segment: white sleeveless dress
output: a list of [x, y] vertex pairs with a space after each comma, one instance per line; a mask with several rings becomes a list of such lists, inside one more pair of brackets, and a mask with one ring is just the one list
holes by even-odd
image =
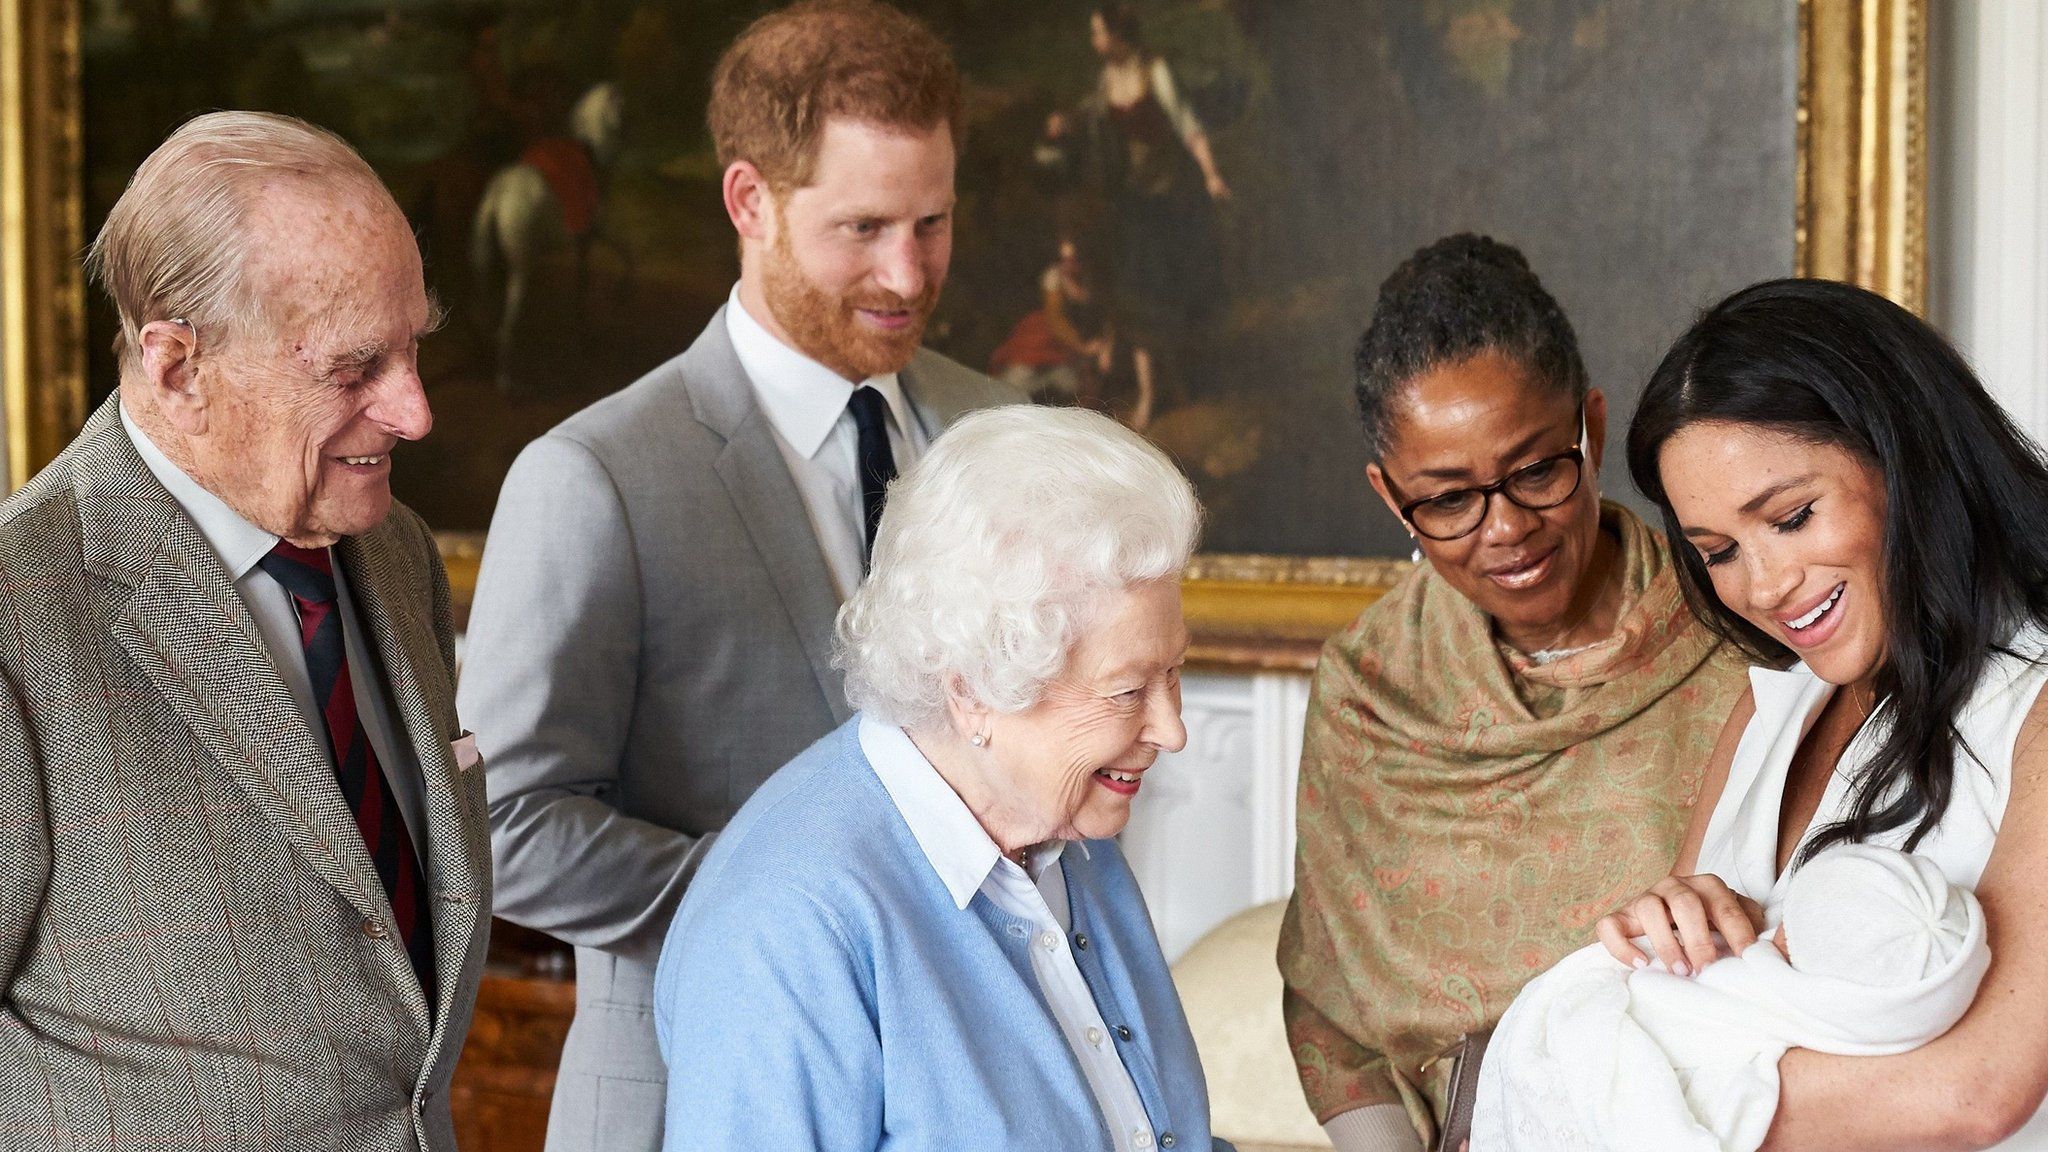
[[[1717, 875], [1733, 889], [1763, 904], [1769, 922], [1776, 924], [1785, 878], [1776, 871], [1779, 816], [1788, 771], [1797, 747], [1835, 690], [1801, 663], [1784, 672], [1754, 667], [1750, 673], [1756, 708], [1735, 752], [1727, 783], [1707, 827], [1695, 871]], [[1938, 826], [1919, 843], [1915, 852], [1934, 861], [1950, 882], [1974, 891], [1994, 845], [2010, 790], [2013, 749], [2020, 729], [2048, 676], [2048, 633], [2029, 626], [2006, 646], [2023, 657], [1994, 654], [1956, 725], [1970, 751], [1957, 750], [1953, 797]], [[1883, 734], [1867, 724], [1847, 746], [1805, 836], [1846, 816], [1852, 799], [1850, 786]], [[2048, 1152], [2048, 1107], [2042, 1108], [2018, 1134], [1996, 1146], [2002, 1152]], [[1900, 828], [1873, 838], [1870, 843], [1901, 848], [1911, 828]]]

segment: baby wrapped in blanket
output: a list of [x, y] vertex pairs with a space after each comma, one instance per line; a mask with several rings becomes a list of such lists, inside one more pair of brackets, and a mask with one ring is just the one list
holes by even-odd
[[1779, 1099], [1778, 1060], [1792, 1046], [1845, 1055], [1884, 1055], [1910, 1050], [1938, 1037], [1964, 1014], [1990, 961], [1982, 912], [1972, 893], [1948, 883], [1933, 862], [1884, 847], [1849, 845], [1826, 850], [1793, 872], [1776, 907], [1778, 925], [1741, 953], [1712, 963], [1690, 979], [1672, 975], [1658, 963], [1633, 972], [1597, 944], [1573, 953], [1525, 987], [1498, 1025], [1481, 1065], [1470, 1152], [1565, 1152], [1592, 1149], [1754, 1152], [1770, 1126]]

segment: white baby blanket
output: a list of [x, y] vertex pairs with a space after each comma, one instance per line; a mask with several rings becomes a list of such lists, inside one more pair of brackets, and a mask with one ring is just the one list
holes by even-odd
[[[1917, 979], [1876, 986], [1842, 976], [1795, 970], [1767, 935], [1737, 957], [1716, 961], [1691, 979], [1670, 975], [1660, 964], [1633, 973], [1596, 944], [1569, 955], [1523, 990], [1498, 1025], [1481, 1066], [1470, 1152], [1573, 1152], [1654, 1148], [1671, 1152], [1755, 1152], [1769, 1128], [1778, 1100], [1778, 1060], [1791, 1046], [1847, 1055], [1885, 1055], [1909, 1050], [1940, 1036], [1966, 1011], [1990, 960], [1982, 914], [1973, 896], [1925, 882], [1926, 874], [1904, 874], [1902, 900], [1931, 902], [1925, 910], [1929, 932], [1945, 917], [1962, 936], [1931, 956], [1929, 971]], [[1796, 920], [1788, 939], [1795, 961], [1802, 955]]]

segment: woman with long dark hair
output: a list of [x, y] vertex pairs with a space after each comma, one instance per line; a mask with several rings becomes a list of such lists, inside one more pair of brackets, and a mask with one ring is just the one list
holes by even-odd
[[1638, 487], [1661, 508], [1689, 598], [1702, 621], [1749, 652], [1759, 666], [1708, 767], [1704, 794], [1674, 874], [1599, 924], [1600, 938], [1618, 959], [1641, 966], [1652, 954], [1683, 976], [1716, 958], [1715, 931], [1737, 952], [1756, 940], [1793, 870], [1829, 845], [1873, 842], [1929, 857], [1952, 883], [1975, 888], [1989, 923], [1993, 963], [1968, 1014], [1940, 1040], [1896, 1057], [1838, 1057], [1795, 1049], [1780, 1062], [1781, 1097], [1765, 1148], [2048, 1147], [2048, 894], [2048, 703], [2036, 700], [2048, 674], [2048, 467], [1952, 348], [1924, 322], [1878, 295], [1837, 282], [1782, 280], [1752, 286], [1711, 309], [1673, 346], [1652, 378], [1629, 434], [1629, 466]]

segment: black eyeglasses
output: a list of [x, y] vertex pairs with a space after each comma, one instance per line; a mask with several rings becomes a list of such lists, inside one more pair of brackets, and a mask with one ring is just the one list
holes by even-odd
[[1436, 541], [1450, 541], [1470, 534], [1484, 522], [1491, 497], [1497, 493], [1524, 509], [1540, 511], [1560, 506], [1574, 495], [1582, 479], [1585, 430], [1582, 409], [1580, 442], [1566, 451], [1526, 465], [1487, 485], [1453, 490], [1399, 505], [1401, 518], [1423, 536]]

